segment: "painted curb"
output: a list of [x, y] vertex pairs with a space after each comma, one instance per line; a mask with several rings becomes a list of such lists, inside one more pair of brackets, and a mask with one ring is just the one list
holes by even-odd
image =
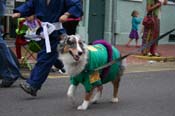
[[166, 61], [164, 62], [169, 61], [175, 61], [175, 57], [174, 56], [160, 57], [150, 56], [136, 55], [131, 55], [131, 56], [142, 59], [146, 60], [150, 60], [161, 61]]

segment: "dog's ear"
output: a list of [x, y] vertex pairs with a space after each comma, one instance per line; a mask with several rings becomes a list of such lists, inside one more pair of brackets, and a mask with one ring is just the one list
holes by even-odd
[[75, 36], [80, 39], [81, 39], [81, 36], [78, 34], [75, 35]]
[[70, 42], [71, 44], [72, 42], [71, 36], [68, 36], [66, 40], [66, 42], [69, 46]]
[[60, 42], [57, 47], [57, 51], [60, 53], [62, 53], [62, 52], [64, 48], [64, 44], [63, 40], [61, 41]]
[[70, 37], [69, 35], [65, 35], [61, 37], [64, 37], [61, 39], [59, 44], [58, 45], [57, 50], [61, 53], [62, 53], [66, 50], [64, 49], [68, 47], [65, 47], [69, 41]]
[[67, 42], [66, 43], [67, 39], [65, 38], [63, 39], [61, 39], [58, 45], [57, 50], [62, 53], [63, 53], [65, 45]]

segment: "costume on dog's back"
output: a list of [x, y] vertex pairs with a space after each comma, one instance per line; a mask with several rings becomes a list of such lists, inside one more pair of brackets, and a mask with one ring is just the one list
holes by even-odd
[[[109, 52], [111, 52], [111, 60], [112, 60], [116, 59], [120, 57], [120, 53], [119, 52], [115, 47], [111, 46], [111, 50], [113, 51], [109, 51], [109, 50], [105, 45], [99, 44], [94, 45], [88, 46], [88, 62], [85, 68], [81, 73], [76, 76], [71, 78], [71, 83], [75, 85], [79, 85], [77, 84], [82, 83], [84, 86], [87, 92], [89, 92], [92, 88], [92, 87], [107, 83], [108, 82], [114, 80], [116, 77], [117, 73], [119, 73], [121, 62], [118, 62], [110, 66], [109, 70], [107, 69], [108, 71], [103, 71], [106, 69], [99, 70], [99, 75], [102, 75], [99, 77], [104, 77], [102, 78], [98, 78], [98, 73], [94, 72], [93, 70], [106, 64], [109, 62]], [[106, 74], [104, 74], [104, 72], [108, 73]]]

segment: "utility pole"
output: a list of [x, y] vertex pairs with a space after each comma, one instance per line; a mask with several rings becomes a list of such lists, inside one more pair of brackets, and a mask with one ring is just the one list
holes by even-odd
[[4, 31], [9, 33], [10, 31], [9, 27], [10, 29], [10, 16], [12, 15], [13, 11], [13, 10], [15, 7], [15, 0], [6, 0], [6, 9], [4, 15], [6, 16], [5, 20], [6, 18], [5, 25], [6, 27], [5, 28], [6, 30]]

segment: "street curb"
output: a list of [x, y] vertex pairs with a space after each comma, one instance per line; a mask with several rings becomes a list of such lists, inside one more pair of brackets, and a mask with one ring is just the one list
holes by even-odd
[[136, 55], [131, 55], [131, 56], [142, 59], [147, 60], [161, 61], [165, 61], [163, 62], [170, 61], [175, 61], [175, 57], [173, 56], [162, 57], [150, 56]]

